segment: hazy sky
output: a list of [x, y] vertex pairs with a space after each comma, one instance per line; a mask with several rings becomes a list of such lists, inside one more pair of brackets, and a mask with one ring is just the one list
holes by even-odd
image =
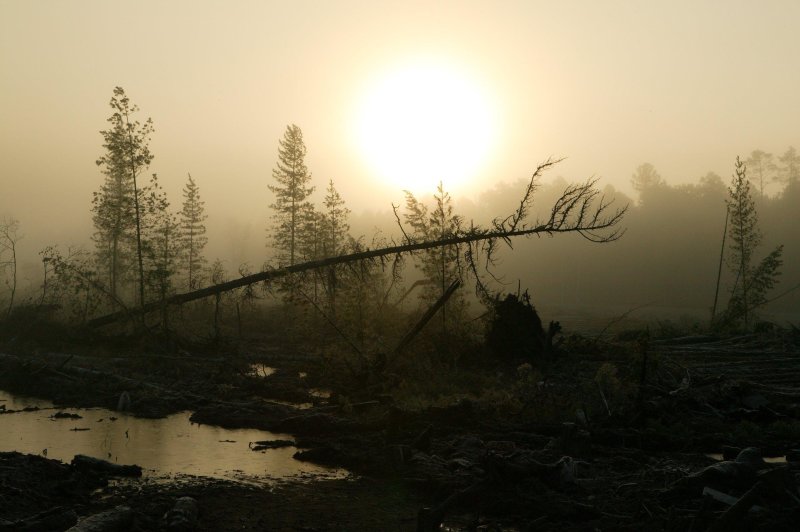
[[[267, 188], [276, 158], [277, 142], [289, 122], [303, 129], [308, 150], [307, 162], [320, 190], [331, 177], [353, 209], [386, 209], [403, 198], [399, 185], [386, 183], [367, 163], [355, 133], [360, 110], [373, 84], [402, 66], [433, 61], [457, 73], [483, 95], [494, 126], [486, 159], [471, 170], [470, 186], [450, 183], [457, 193], [467, 194], [528, 175], [538, 162], [550, 155], [569, 157], [554, 173], [576, 180], [593, 175], [625, 190], [636, 165], [648, 160], [671, 182], [693, 181], [711, 169], [728, 178], [735, 156], [757, 148], [780, 153], [789, 145], [800, 147], [800, 1], [579, 2], [493, 1], [480, 2], [272, 1], [0, 1], [0, 215], [17, 217], [31, 242], [66, 242], [91, 233], [90, 199], [103, 180], [95, 161], [102, 152], [99, 130], [105, 129], [113, 87], [119, 84], [154, 123], [152, 172], [157, 172], [176, 205], [188, 171], [192, 173], [207, 204], [212, 238], [263, 240], [271, 200]], [[429, 139], [448, 132], [445, 124], [419, 123]]]

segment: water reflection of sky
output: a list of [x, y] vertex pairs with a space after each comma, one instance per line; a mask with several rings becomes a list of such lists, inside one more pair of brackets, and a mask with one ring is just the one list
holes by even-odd
[[[51, 403], [42, 400], [19, 397], [0, 391], [0, 405], [5, 405], [7, 410], [20, 410], [29, 406], [37, 406], [43, 410], [5, 414], [0, 414], [0, 451], [16, 451], [41, 455], [46, 448], [48, 457], [68, 462], [77, 454], [84, 454], [122, 464], [138, 464], [151, 474], [184, 474], [259, 481], [312, 475], [325, 477], [344, 476], [345, 472], [294, 460], [292, 456], [296, 450], [292, 447], [256, 452], [249, 450], [248, 442], [279, 439], [293, 439], [290, 435], [273, 433], [251, 429], [227, 429], [206, 425], [198, 425], [189, 421], [190, 412], [183, 412], [160, 419], [145, 419], [103, 409], [53, 409]], [[52, 419], [52, 415], [59, 411], [80, 414], [82, 419]]]

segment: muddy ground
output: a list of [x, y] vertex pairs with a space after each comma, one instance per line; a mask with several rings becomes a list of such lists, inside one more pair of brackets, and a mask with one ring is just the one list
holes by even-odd
[[[329, 375], [315, 358], [251, 345], [246, 356], [183, 352], [142, 355], [121, 349], [105, 352], [76, 349], [68, 353], [8, 352], [0, 355], [0, 389], [53, 400], [59, 405], [116, 407], [122, 390], [130, 393], [133, 413], [155, 417], [179, 410], [191, 409], [197, 422], [232, 427], [249, 427], [293, 434], [302, 450], [296, 458], [350, 469], [350, 479], [280, 483], [264, 488], [211, 479], [185, 478], [164, 483], [146, 479], [119, 479], [107, 472], [90, 471], [41, 457], [0, 453], [0, 530], [22, 530], [35, 514], [59, 508], [74, 511], [78, 520], [124, 504], [133, 510], [132, 530], [156, 530], [166, 526], [162, 518], [180, 496], [194, 497], [199, 509], [195, 530], [433, 530], [443, 523], [447, 530], [795, 530], [800, 519], [799, 462], [795, 462], [800, 444], [800, 352], [794, 337], [776, 335], [729, 338], [693, 337], [653, 342], [645, 347], [577, 342], [543, 367], [531, 367], [467, 368], [462, 372], [495, 371], [497, 390], [488, 393], [458, 394], [414, 406], [369, 388], [323, 392]], [[253, 362], [277, 369], [274, 373], [252, 371]], [[787, 458], [763, 463], [761, 456]], [[710, 453], [726, 453], [722, 464]]]

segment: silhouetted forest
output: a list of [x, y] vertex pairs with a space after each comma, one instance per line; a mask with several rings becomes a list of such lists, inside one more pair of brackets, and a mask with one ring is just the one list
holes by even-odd
[[[653, 317], [676, 317], [684, 313], [703, 319], [710, 317], [726, 214], [727, 189], [731, 180], [710, 172], [692, 184], [670, 185], [649, 165], [643, 165], [631, 177], [639, 197], [630, 197], [608, 185], [604, 192], [621, 203], [630, 205], [625, 220], [626, 233], [617, 241], [601, 246], [590, 246], [577, 235], [567, 235], [557, 238], [544, 237], [514, 244], [514, 250], [504, 250], [501, 267], [496, 268], [512, 288], [519, 281], [531, 291], [535, 301], [549, 309], [577, 307], [603, 314], [614, 314], [634, 307], [648, 306], [640, 311]], [[773, 296], [796, 287], [800, 281], [800, 217], [800, 181], [795, 177], [778, 186], [773, 186], [771, 195], [753, 194], [764, 239], [760, 254], [783, 243], [784, 266]], [[481, 195], [476, 204], [465, 203], [463, 214], [480, 220], [494, 212], [503, 212], [513, 205], [522, 183], [500, 185]], [[545, 183], [537, 192], [534, 208], [548, 209], [567, 181], [559, 178]], [[800, 289], [796, 289], [770, 304], [767, 310], [791, 314], [795, 320], [800, 303]], [[734, 278], [724, 267], [720, 295], [723, 305], [727, 300]], [[643, 172], [651, 173], [651, 180], [642, 180]]]
[[[342, 335], [345, 321], [363, 341], [369, 315], [384, 314], [386, 308], [403, 304], [425, 308], [443, 296], [453, 281], [474, 283], [476, 296], [487, 306], [503, 293], [528, 294], [533, 302], [554, 315], [585, 313], [604, 318], [640, 309], [651, 318], [686, 317], [698, 326], [710, 324], [713, 312], [739, 305], [747, 329], [763, 314], [778, 321], [794, 319], [800, 295], [798, 200], [800, 196], [800, 157], [792, 146], [778, 157], [756, 149], [745, 162], [737, 159], [731, 181], [711, 172], [691, 184], [670, 185], [649, 162], [639, 166], [630, 179], [637, 198], [631, 198], [609, 186], [600, 192], [595, 179], [573, 186], [563, 178], [547, 179], [542, 175], [559, 161], [548, 161], [539, 166], [528, 181], [497, 185], [472, 202], [457, 203], [441, 183], [430, 199], [406, 192], [405, 205], [379, 216], [369, 228], [353, 214], [331, 178], [319, 202], [316, 182], [305, 162], [307, 150], [301, 129], [292, 123], [278, 142], [277, 161], [265, 186], [273, 199], [261, 265], [238, 264], [234, 275], [224, 257], [206, 258], [208, 220], [200, 186], [189, 174], [180, 209], [174, 208], [155, 173], [150, 174], [153, 121], [139, 118], [139, 109], [118, 86], [112, 95], [108, 129], [101, 131], [103, 152], [96, 162], [105, 178], [91, 200], [93, 249], [48, 247], [41, 251], [41, 280], [21, 288], [18, 267], [21, 222], [7, 218], [0, 228], [0, 266], [6, 288], [1, 297], [8, 318], [16, 307], [60, 316], [74, 323], [100, 324], [94, 319], [108, 312], [130, 318], [133, 312], [159, 310], [161, 327], [169, 331], [172, 305], [213, 296], [213, 331], [217, 338], [222, 307], [233, 307], [240, 330], [243, 310], [266, 298], [311, 308]], [[484, 310], [470, 309], [463, 289], [441, 307], [442, 328], [457, 329]], [[251, 285], [260, 280], [262, 296]], [[741, 228], [727, 226], [735, 217]], [[401, 253], [415, 251], [406, 261]]]
[[[608, 185], [602, 192], [629, 208], [624, 220], [625, 232], [621, 239], [601, 246], [588, 245], [578, 234], [515, 241], [512, 248], [498, 249], [498, 263], [491, 268], [497, 279], [494, 289], [514, 292], [518, 287], [529, 290], [536, 304], [550, 312], [586, 312], [599, 316], [612, 316], [633, 308], [652, 319], [686, 316], [701, 321], [710, 316], [725, 221], [727, 189], [731, 181], [711, 171], [690, 184], [670, 185], [650, 164], [642, 164], [630, 178], [637, 194], [634, 198]], [[779, 180], [775, 165], [768, 194], [761, 195], [758, 174], [748, 167], [763, 240], [762, 251], [783, 243], [784, 266], [771, 296], [777, 298], [760, 310], [779, 320], [795, 319], [800, 303], [800, 270], [795, 266], [800, 260], [800, 189], [796, 176]], [[350, 213], [336, 191], [331, 188], [354, 229], [338, 230], [340, 242], [332, 244], [337, 252], [365, 248], [397, 236], [397, 226], [391, 211], [381, 210], [371, 213]], [[482, 193], [476, 201], [465, 199], [451, 200], [450, 208], [465, 222], [486, 223], [498, 214], [513, 211], [526, 182], [502, 183]], [[42, 294], [30, 271], [14, 280], [9, 256], [12, 239], [18, 254], [25, 241], [17, 243], [14, 233], [4, 237], [3, 285], [2, 300], [5, 308], [18, 304], [56, 296], [51, 284], [50, 293]], [[192, 280], [187, 268], [199, 259], [177, 252], [173, 268], [186, 267], [180, 281], [174, 278], [170, 293], [198, 287], [201, 278], [205, 284], [237, 276], [223, 272], [223, 268], [250, 272], [253, 266], [236, 264], [219, 256], [211, 265], [200, 255], [203, 268]], [[543, 216], [568, 183], [561, 177], [544, 179], [535, 193], [532, 217]], [[723, 268], [720, 289], [720, 306], [726, 303], [735, 280], [728, 268]], [[18, 220], [8, 221], [5, 226], [9, 232], [25, 233]], [[405, 269], [409, 286], [420, 278], [414, 269]], [[86, 260], [86, 251], [71, 251]], [[199, 189], [191, 180], [192, 195]], [[251, 255], [258, 252], [242, 250], [240, 254]], [[201, 243], [207, 242], [204, 226]], [[242, 235], [230, 235], [234, 242]]]

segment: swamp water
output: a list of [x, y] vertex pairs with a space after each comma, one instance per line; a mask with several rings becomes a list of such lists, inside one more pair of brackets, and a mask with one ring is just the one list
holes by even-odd
[[[0, 414], [0, 450], [43, 455], [69, 463], [76, 454], [83, 454], [121, 464], [136, 464], [142, 467], [146, 475], [157, 477], [184, 475], [202, 476], [254, 483], [266, 483], [282, 479], [342, 478], [348, 474], [345, 470], [328, 468], [293, 459], [296, 447], [287, 447], [254, 452], [247, 445], [251, 442], [269, 440], [292, 440], [292, 436], [253, 429], [229, 429], [192, 423], [189, 412], [183, 412], [159, 419], [147, 419], [99, 408], [81, 409], [57, 409], [48, 401], [17, 396], [0, 390], [0, 408], [7, 411], [35, 407], [39, 410]], [[57, 412], [78, 415], [82, 418], [54, 417]]]

